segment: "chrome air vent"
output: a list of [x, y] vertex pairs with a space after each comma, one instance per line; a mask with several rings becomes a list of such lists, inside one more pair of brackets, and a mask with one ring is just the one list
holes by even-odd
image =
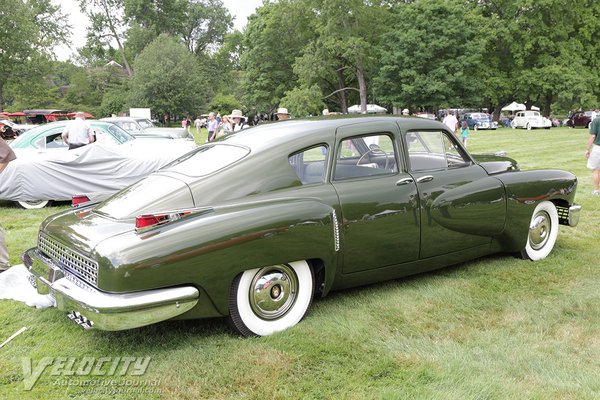
[[53, 263], [65, 271], [77, 277], [90, 285], [97, 286], [98, 264], [94, 261], [68, 248], [51, 237], [40, 231], [38, 238], [38, 249], [53, 261]]

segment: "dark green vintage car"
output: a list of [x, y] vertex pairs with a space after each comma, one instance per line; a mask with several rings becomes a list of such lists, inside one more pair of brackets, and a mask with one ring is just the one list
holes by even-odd
[[314, 295], [324, 296], [332, 290], [383, 281], [442, 267], [498, 252], [516, 253], [533, 260], [546, 258], [556, 242], [559, 224], [576, 226], [581, 208], [573, 203], [577, 182], [575, 175], [561, 170], [520, 171], [515, 161], [501, 156], [471, 156], [442, 123], [419, 118], [371, 117], [321, 120], [292, 120], [251, 128], [204, 145], [99, 204], [86, 204], [48, 218], [40, 227], [38, 245], [22, 256], [34, 275], [38, 292], [54, 294], [58, 307], [85, 328], [121, 331], [173, 318], [184, 319], [225, 316], [236, 330], [245, 335], [267, 335], [294, 325], [304, 317]]

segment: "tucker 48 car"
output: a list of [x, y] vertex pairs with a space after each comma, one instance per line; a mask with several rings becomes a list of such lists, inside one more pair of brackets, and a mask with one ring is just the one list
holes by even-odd
[[548, 256], [557, 239], [559, 224], [576, 226], [581, 208], [574, 201], [577, 182], [574, 174], [559, 170], [520, 171], [515, 161], [503, 156], [471, 156], [442, 123], [421, 118], [369, 117], [319, 120], [297, 120], [274, 123], [238, 132], [204, 145], [100, 203], [83, 205], [48, 218], [40, 227], [38, 245], [23, 255], [24, 262], [34, 274], [38, 291], [54, 295], [58, 306], [82, 327], [121, 331], [174, 318], [226, 317], [235, 329], [245, 335], [266, 335], [291, 327], [302, 319], [316, 294], [322, 297], [333, 290], [387, 280], [434, 269], [497, 252], [521, 254], [525, 259], [538, 260]]

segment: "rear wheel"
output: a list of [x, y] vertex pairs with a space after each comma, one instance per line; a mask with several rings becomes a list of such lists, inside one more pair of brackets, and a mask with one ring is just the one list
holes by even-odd
[[533, 212], [530, 222], [526, 246], [521, 252], [522, 258], [529, 259], [534, 261], [544, 259], [552, 250], [556, 241], [558, 233], [558, 214], [555, 205], [548, 201], [543, 201], [537, 205]]
[[32, 201], [16, 201], [16, 204], [20, 207], [26, 209], [40, 209], [50, 205], [51, 202], [48, 200], [34, 200]]
[[297, 261], [287, 264], [283, 264], [249, 270], [237, 276], [232, 283], [232, 287], [229, 301], [229, 321], [233, 328], [245, 336], [265, 336], [288, 328], [297, 324], [305, 315], [312, 300], [314, 289], [314, 276], [312, 270], [306, 261]]
[[528, 123], [527, 122], [526, 128], [527, 130], [531, 130], [532, 129], [530, 124]]

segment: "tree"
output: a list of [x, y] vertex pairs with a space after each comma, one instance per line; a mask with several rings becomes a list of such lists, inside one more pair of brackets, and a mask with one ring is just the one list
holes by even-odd
[[296, 59], [301, 53], [305, 45], [314, 39], [314, 32], [311, 28], [313, 19], [310, 12], [301, 1], [289, 0], [282, 0], [276, 3], [265, 3], [250, 17], [244, 33], [244, 37], [240, 55], [240, 64], [243, 71], [242, 86], [245, 104], [252, 105], [250, 112], [269, 112], [275, 109], [287, 91], [297, 86], [297, 79], [293, 71], [293, 66]]
[[118, 53], [128, 75], [131, 76], [132, 72], [130, 65], [125, 53], [124, 42], [126, 27], [126, 23], [122, 17], [124, 10], [123, 0], [79, 0], [81, 11], [85, 13], [90, 20], [91, 25], [88, 29], [87, 34], [87, 46], [94, 47], [111, 48], [113, 40], [117, 45]]
[[128, 105], [135, 107], [149, 107], [154, 112], [162, 114], [189, 114], [196, 113], [203, 105], [202, 97], [198, 95], [206, 90], [207, 82], [194, 55], [187, 50], [185, 46], [176, 39], [162, 33], [140, 53], [134, 63], [135, 73], [131, 81], [131, 92]]
[[441, 2], [418, 0], [412, 3], [395, 5], [393, 12], [394, 27], [383, 39], [379, 51], [379, 59], [381, 64], [376, 82], [377, 94], [388, 104], [415, 109], [435, 109], [439, 107], [451, 107], [471, 105], [477, 105], [481, 103], [482, 80], [480, 70], [486, 51], [483, 41], [485, 34], [476, 28], [482, 24], [483, 18], [470, 7], [466, 7], [463, 0], [452, 0]]
[[[369, 73], [377, 64], [374, 50], [377, 46], [382, 35], [386, 30], [389, 12], [384, 1], [342, 0], [333, 1], [325, 0], [307, 0], [307, 4], [312, 6], [316, 29], [318, 36], [314, 47], [324, 67], [337, 77], [342, 112], [347, 112], [347, 105], [345, 101], [346, 79], [345, 73], [348, 68], [354, 75], [357, 83], [362, 113], [366, 113]], [[305, 53], [306, 57], [313, 58], [311, 53]]]
[[43, 0], [4, 0], [1, 10], [2, 16], [2, 22], [0, 26], [0, 111], [5, 108], [7, 100], [6, 91], [9, 87], [13, 88], [12, 92], [18, 94], [25, 84], [43, 84], [48, 61], [52, 56], [50, 52], [55, 44], [66, 41], [68, 35], [66, 17], [61, 13], [59, 8], [51, 3]]
[[231, 28], [233, 24], [233, 20], [222, 0], [191, 0], [187, 9], [182, 28], [182, 33], [183, 39], [189, 50], [198, 55], [202, 55], [214, 47], [223, 43], [226, 34]]
[[322, 99], [322, 94], [320, 88], [316, 85], [309, 87], [298, 87], [286, 92], [284, 98], [280, 101], [280, 106], [288, 108], [292, 113], [293, 115], [302, 117], [312, 115], [319, 115], [325, 106], [325, 105]]

